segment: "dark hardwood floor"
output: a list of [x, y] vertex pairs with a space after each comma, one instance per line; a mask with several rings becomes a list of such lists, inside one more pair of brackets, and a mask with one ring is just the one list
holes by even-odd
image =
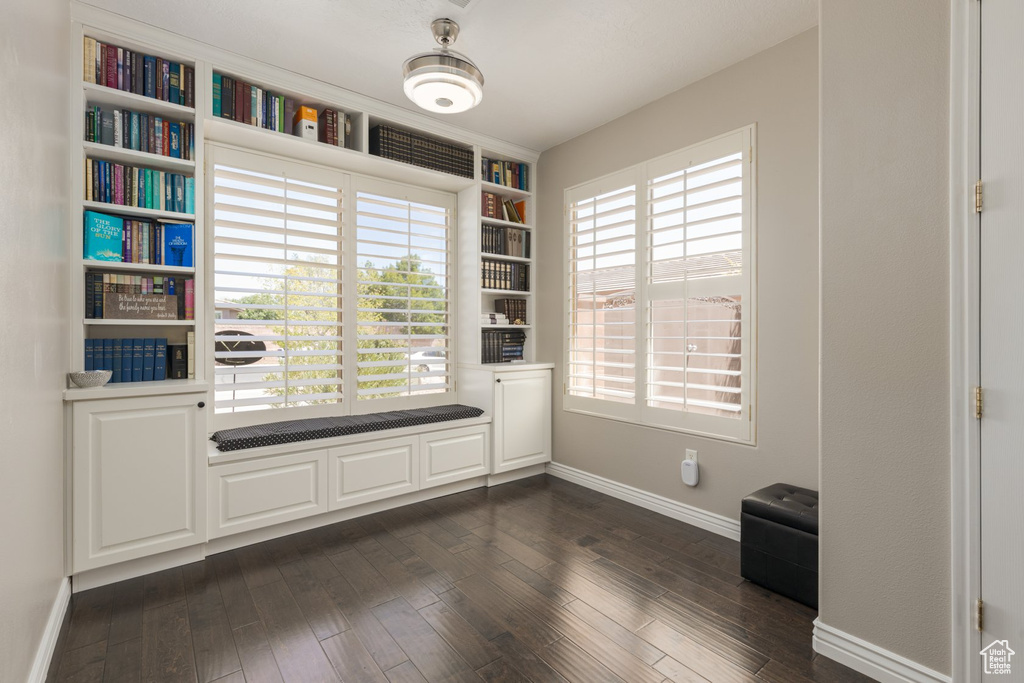
[[739, 575], [739, 544], [562, 480], [540, 476], [489, 489], [483, 488], [396, 509], [212, 556], [203, 561], [74, 595], [48, 679], [54, 681], [188, 681], [234, 683], [349, 681], [607, 681], [838, 682], [871, 680], [811, 651], [812, 610], [743, 581]]

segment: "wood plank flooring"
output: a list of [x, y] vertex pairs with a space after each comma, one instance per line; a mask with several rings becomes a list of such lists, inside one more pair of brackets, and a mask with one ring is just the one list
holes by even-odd
[[177, 681], [202, 683], [465, 681], [652, 682], [669, 681], [839, 683], [871, 680], [811, 651], [812, 610], [743, 581], [739, 574], [739, 544], [567, 482], [543, 475], [488, 489], [482, 488], [349, 521], [212, 556], [203, 561], [74, 595], [48, 681]]

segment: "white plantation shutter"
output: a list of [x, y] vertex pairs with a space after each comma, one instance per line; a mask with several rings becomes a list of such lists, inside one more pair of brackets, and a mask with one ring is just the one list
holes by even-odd
[[636, 308], [637, 208], [635, 174], [627, 173], [608, 177], [573, 190], [567, 197], [569, 221], [569, 304], [567, 370], [567, 394], [572, 397], [588, 398], [611, 403], [633, 404], [635, 398], [636, 356]]
[[[635, 190], [623, 183], [617, 194], [596, 195], [594, 182], [567, 191], [569, 243], [570, 324], [566, 372], [567, 408], [742, 441], [753, 441], [753, 212], [752, 151], [754, 130], [750, 127], [636, 166], [622, 173], [637, 178]], [[639, 282], [607, 257], [601, 268], [602, 248], [626, 248], [619, 234], [602, 240], [593, 216], [601, 216], [600, 201], [628, 202], [632, 194], [640, 242], [631, 247], [637, 251]], [[614, 393], [616, 385], [609, 382], [609, 351], [613, 344], [628, 346], [635, 354], [634, 393]], [[590, 309], [605, 309], [611, 296], [628, 306], [633, 315], [616, 318], [607, 311], [590, 315]], [[625, 252], [610, 251], [614, 257], [625, 259]], [[608, 406], [611, 400], [628, 406]]]
[[338, 404], [343, 398], [342, 223], [344, 175], [244, 153], [218, 150], [212, 173], [213, 239], [215, 408], [218, 413], [236, 413], [263, 409]]
[[354, 181], [356, 231], [355, 248], [357, 297], [356, 363], [357, 399], [378, 402], [401, 397], [421, 397], [428, 402], [442, 402], [452, 386], [451, 301], [451, 230], [455, 205], [454, 195], [356, 177]]

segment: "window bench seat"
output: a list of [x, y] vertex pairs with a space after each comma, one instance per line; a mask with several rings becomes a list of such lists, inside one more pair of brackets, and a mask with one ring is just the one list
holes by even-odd
[[[207, 476], [209, 541], [347, 509], [444, 485], [471, 480], [483, 482], [493, 473], [490, 443], [491, 417], [479, 409], [461, 405], [326, 419], [299, 420], [265, 425], [268, 429], [253, 433], [257, 428], [221, 431], [209, 443]], [[220, 451], [216, 446], [229, 443], [235, 450]]]
[[222, 430], [214, 433], [211, 438], [217, 445], [217, 450], [223, 452], [371, 432], [479, 417], [484, 411], [478, 408], [457, 404], [398, 411], [274, 422], [252, 426]]

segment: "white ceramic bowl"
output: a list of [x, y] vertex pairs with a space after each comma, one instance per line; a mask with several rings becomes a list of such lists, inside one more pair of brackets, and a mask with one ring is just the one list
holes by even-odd
[[72, 382], [79, 387], [86, 388], [97, 387], [102, 386], [110, 380], [112, 372], [108, 370], [95, 370], [91, 371], [82, 371], [68, 373]]

